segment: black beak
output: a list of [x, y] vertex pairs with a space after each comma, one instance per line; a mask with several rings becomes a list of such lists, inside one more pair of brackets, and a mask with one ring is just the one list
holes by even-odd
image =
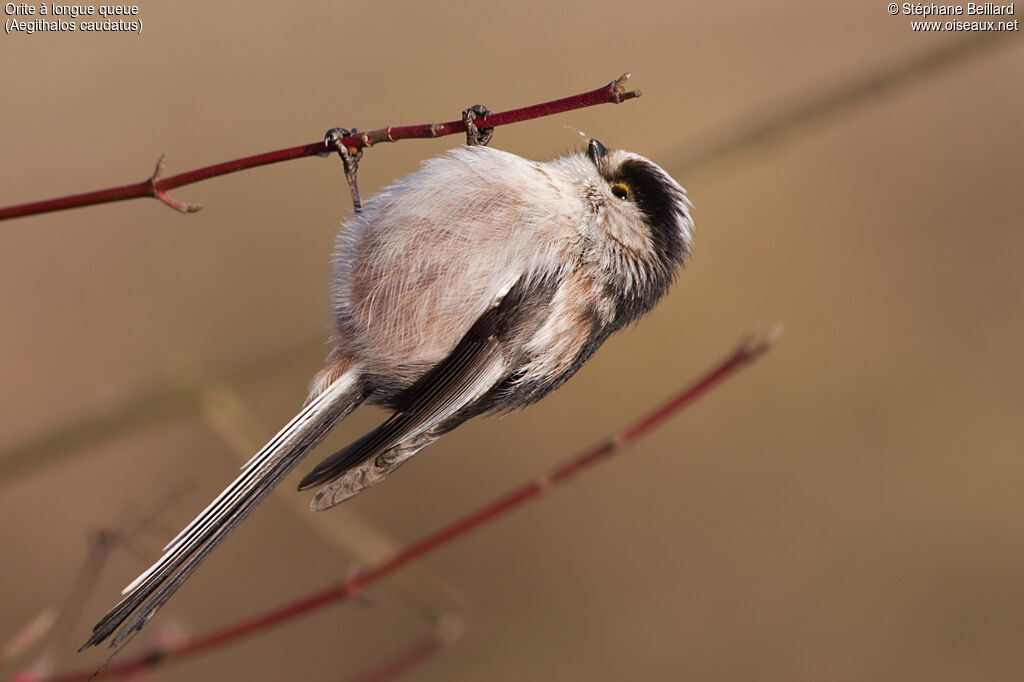
[[588, 156], [595, 165], [598, 165], [600, 161], [606, 154], [607, 150], [602, 143], [595, 139], [590, 139], [587, 152]]

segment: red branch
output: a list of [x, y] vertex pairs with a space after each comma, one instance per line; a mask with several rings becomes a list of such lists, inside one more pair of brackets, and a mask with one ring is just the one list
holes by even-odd
[[410, 642], [400, 650], [395, 652], [368, 668], [345, 680], [347, 682], [384, 682], [395, 678], [419, 666], [444, 647], [450, 644], [460, 636], [463, 629], [461, 620], [453, 616], [442, 616], [432, 631]]
[[95, 677], [118, 676], [173, 660], [178, 660], [246, 636], [335, 602], [347, 601], [371, 584], [491, 520], [506, 513], [630, 445], [660, 425], [698, 397], [768, 350], [778, 335], [777, 328], [763, 338], [747, 337], [735, 351], [692, 384], [621, 431], [564, 462], [550, 473], [531, 481], [407, 546], [382, 563], [367, 568], [348, 579], [284, 605], [244, 620], [206, 633], [158, 652], [109, 666], [98, 673], [91, 669], [50, 678], [49, 682], [78, 682]]
[[[151, 177], [141, 182], [87, 193], [0, 208], [0, 220], [96, 204], [146, 197], [154, 197], [182, 212], [193, 212], [199, 209], [198, 205], [178, 203], [166, 196], [166, 191], [213, 177], [288, 160], [330, 153], [333, 149], [321, 141], [228, 161], [164, 178], [160, 177], [163, 156]], [[474, 122], [479, 129], [491, 128], [605, 103], [618, 103], [640, 96], [641, 90], [628, 91], [623, 87], [630, 74], [625, 74], [604, 87], [565, 98], [477, 118]], [[353, 153], [365, 147], [379, 143], [415, 138], [433, 138], [465, 132], [467, 128], [463, 120], [407, 126], [390, 126], [368, 132], [357, 132], [343, 138], [342, 142]]]

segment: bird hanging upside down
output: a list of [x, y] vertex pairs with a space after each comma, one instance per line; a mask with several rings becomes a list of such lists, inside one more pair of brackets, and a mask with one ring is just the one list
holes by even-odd
[[210, 553], [337, 423], [363, 402], [388, 406], [395, 411], [383, 424], [317, 465], [299, 484], [300, 491], [319, 486], [310, 504], [315, 511], [330, 508], [385, 478], [417, 452], [474, 415], [509, 412], [540, 399], [569, 379], [613, 332], [648, 312], [668, 289], [690, 249], [693, 225], [685, 192], [665, 171], [644, 157], [590, 140], [587, 151], [540, 163], [482, 146], [463, 147], [426, 162], [421, 169], [381, 190], [347, 223], [338, 239], [331, 291], [337, 338], [325, 368], [315, 377], [306, 406], [248, 462], [236, 479], [165, 548], [163, 556], [124, 590], [124, 598], [97, 625], [83, 649], [113, 636], [112, 646], [120, 646], [147, 622]]

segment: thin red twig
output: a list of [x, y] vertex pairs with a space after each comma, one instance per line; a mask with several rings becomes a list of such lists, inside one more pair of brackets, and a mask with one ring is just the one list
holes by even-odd
[[402, 674], [407, 673], [421, 664], [440, 649], [442, 643], [436, 635], [430, 634], [422, 637], [414, 642], [407, 648], [402, 650], [392, 658], [385, 660], [378, 665], [349, 679], [349, 682], [382, 682], [386, 680], [392, 680]]
[[660, 425], [698, 397], [768, 350], [778, 335], [778, 330], [760, 338], [746, 337], [735, 351], [689, 386], [618, 433], [569, 459], [549, 473], [525, 484], [469, 514], [462, 517], [400, 550], [390, 558], [326, 588], [284, 605], [238, 622], [206, 633], [158, 652], [109, 666], [98, 673], [91, 669], [52, 677], [48, 682], [81, 682], [96, 674], [96, 678], [122, 675], [172, 660], [178, 660], [246, 636], [332, 603], [344, 601], [358, 594], [371, 584], [489, 521], [506, 513], [630, 445]]
[[345, 682], [384, 682], [395, 678], [420, 665], [443, 648], [449, 645], [460, 636], [463, 629], [461, 620], [453, 616], [441, 616], [433, 630], [409, 643], [400, 650], [349, 678]]
[[393, 679], [423, 663], [434, 654], [439, 651], [443, 643], [435, 634], [432, 633], [419, 638], [392, 658], [381, 662], [370, 669], [362, 672], [350, 678], [348, 682], [381, 682]]
[[[141, 182], [92, 192], [0, 208], [0, 220], [84, 206], [145, 197], [154, 197], [182, 212], [193, 212], [199, 209], [198, 205], [177, 203], [165, 194], [169, 190], [210, 178], [242, 170], [289, 160], [328, 153], [333, 150], [320, 141], [220, 163], [164, 178], [160, 177], [163, 156], [151, 177]], [[561, 99], [480, 117], [475, 122], [478, 128], [491, 128], [605, 103], [618, 103], [640, 96], [641, 90], [627, 91], [624, 86], [629, 74], [625, 74], [604, 87]], [[379, 143], [416, 138], [433, 138], [466, 132], [464, 120], [450, 122], [404, 126], [389, 126], [368, 132], [357, 132], [344, 137], [342, 142], [353, 153], [360, 149]]]

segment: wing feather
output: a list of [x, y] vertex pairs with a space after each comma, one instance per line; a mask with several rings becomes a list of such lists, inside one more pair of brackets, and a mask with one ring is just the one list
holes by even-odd
[[478, 401], [512, 374], [523, 361], [523, 347], [550, 314], [550, 304], [558, 285], [549, 278], [530, 278], [524, 275], [491, 307], [475, 322], [447, 357], [432, 368], [399, 398], [398, 410], [375, 430], [319, 463], [300, 483], [299, 490], [330, 483], [354, 468], [400, 447], [406, 442], [422, 438], [442, 425], [446, 426], [439, 434], [449, 430], [462, 421], [458, 416], [466, 407]]

